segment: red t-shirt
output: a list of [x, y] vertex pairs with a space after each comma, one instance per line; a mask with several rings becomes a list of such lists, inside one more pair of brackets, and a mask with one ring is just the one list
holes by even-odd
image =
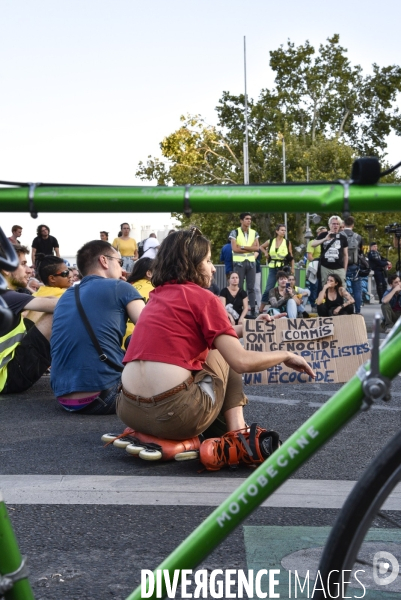
[[156, 288], [149, 294], [149, 302], [143, 310], [134, 331], [126, 354], [123, 363], [139, 360], [159, 362], [176, 365], [189, 370], [200, 370], [217, 336], [225, 334], [237, 337], [235, 332], [229, 321], [225, 310], [218, 298], [210, 292], [191, 282], [185, 284], [167, 283]]

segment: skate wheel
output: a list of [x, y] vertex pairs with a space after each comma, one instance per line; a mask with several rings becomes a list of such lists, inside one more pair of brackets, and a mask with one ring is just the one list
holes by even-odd
[[198, 458], [199, 456], [199, 452], [195, 450], [191, 450], [193, 451], [187, 451], [176, 454], [174, 458], [177, 461], [193, 460]]
[[103, 435], [102, 434], [101, 440], [106, 443], [111, 442], [113, 442], [118, 436], [118, 434], [114, 433], [107, 433]]
[[139, 457], [145, 460], [154, 461], [159, 460], [162, 458], [162, 454], [159, 450], [146, 448], [139, 452]]
[[134, 455], [138, 455], [142, 450], [146, 450], [144, 446], [137, 445], [133, 443], [131, 443], [125, 447], [126, 451], [131, 454]]
[[132, 440], [128, 439], [130, 438], [123, 437], [121, 438], [116, 439], [113, 441], [113, 445], [119, 448], [125, 448], [129, 445], [131, 444]]

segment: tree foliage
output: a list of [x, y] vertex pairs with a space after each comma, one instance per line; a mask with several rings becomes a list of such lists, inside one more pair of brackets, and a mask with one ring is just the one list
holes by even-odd
[[[270, 65], [275, 74], [275, 86], [271, 89], [262, 89], [258, 100], [248, 99], [249, 169], [251, 183], [278, 182], [283, 181], [283, 145], [285, 141], [287, 181], [330, 180], [349, 177], [353, 159], [359, 155], [377, 155], [383, 160], [385, 156], [386, 138], [391, 131], [401, 135], [401, 117], [396, 104], [397, 93], [401, 92], [401, 68], [395, 65], [383, 67], [373, 64], [372, 74], [364, 75], [359, 65], [351, 66], [346, 50], [339, 44], [339, 35], [334, 35], [316, 51], [308, 41], [297, 47], [290, 41], [270, 53]], [[243, 144], [245, 137], [245, 97], [224, 92], [217, 107], [218, 126], [207, 125], [200, 115], [181, 116], [181, 126], [160, 143], [162, 158], [148, 157], [147, 161], [139, 163], [136, 175], [144, 180], [156, 181], [158, 185], [213, 184], [241, 184], [243, 180]], [[238, 224], [238, 214], [194, 214], [189, 221], [197, 224], [213, 242], [213, 258], [216, 259], [229, 231]], [[356, 217], [356, 228], [362, 235], [366, 234], [363, 225], [374, 222], [379, 229], [375, 238], [384, 244], [387, 240], [383, 230], [384, 225], [394, 221], [401, 221], [401, 214], [376, 215], [358, 213]], [[255, 225], [264, 241], [273, 235], [275, 225], [283, 220], [283, 214], [255, 214]], [[305, 221], [304, 215], [288, 215], [289, 236], [296, 244], [303, 241]], [[184, 227], [190, 222], [182, 215], [177, 215]], [[392, 175], [386, 179], [395, 182], [396, 176]]]

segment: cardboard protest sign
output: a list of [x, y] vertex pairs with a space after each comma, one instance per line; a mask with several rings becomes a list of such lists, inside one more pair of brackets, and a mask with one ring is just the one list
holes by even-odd
[[[326, 383], [341, 383], [349, 381], [360, 366], [370, 359], [370, 351], [364, 319], [361, 315], [347, 315], [349, 316], [320, 317], [305, 319], [291, 319], [283, 318], [268, 322], [246, 319], [244, 323], [244, 340], [246, 349], [267, 352], [277, 350], [287, 350], [303, 356], [317, 374], [315, 382]], [[245, 384], [312, 383], [314, 380], [304, 373], [299, 373], [281, 364], [259, 373], [245, 374], [244, 379]]]

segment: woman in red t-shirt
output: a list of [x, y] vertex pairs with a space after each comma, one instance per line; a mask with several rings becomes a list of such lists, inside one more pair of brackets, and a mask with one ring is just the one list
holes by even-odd
[[148, 303], [142, 312], [135, 329], [124, 360], [125, 368], [122, 377], [123, 388], [117, 404], [117, 413], [128, 426], [143, 433], [174, 440], [184, 440], [208, 431], [208, 435], [222, 435], [228, 431], [247, 430], [243, 414], [243, 407], [248, 401], [242, 390], [242, 373], [262, 371], [281, 363], [314, 377], [314, 372], [302, 357], [286, 351], [264, 352], [247, 351], [242, 347], [219, 299], [208, 291], [215, 269], [211, 260], [210, 243], [197, 228], [173, 232], [163, 241], [153, 265], [152, 282], [156, 289], [150, 293]]

